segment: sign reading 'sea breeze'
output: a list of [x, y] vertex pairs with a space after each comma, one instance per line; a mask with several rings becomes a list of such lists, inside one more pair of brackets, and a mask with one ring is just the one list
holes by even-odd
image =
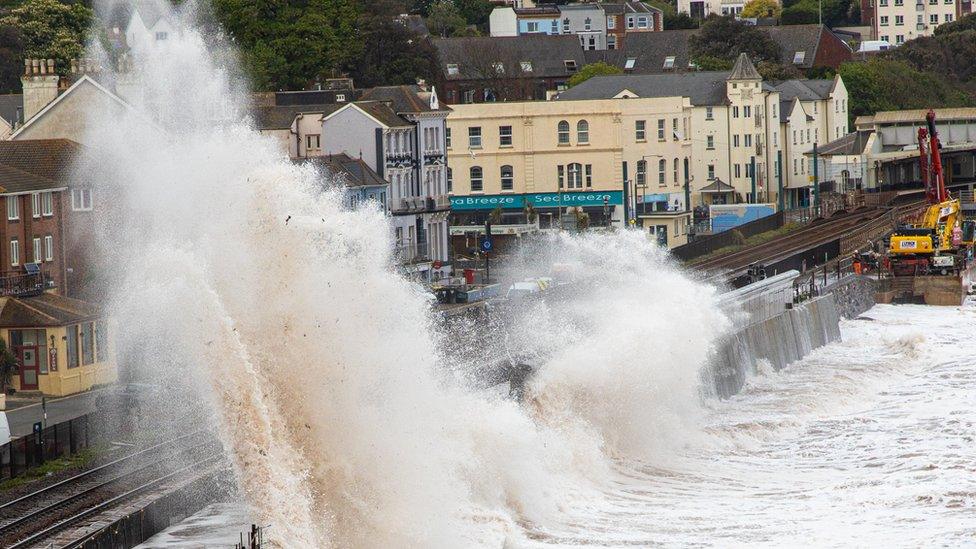
[[505, 209], [523, 209], [527, 203], [539, 208], [573, 207], [586, 206], [603, 206], [605, 198], [609, 205], [619, 205], [623, 203], [622, 196], [622, 191], [593, 191], [586, 192], [544, 193], [499, 195], [488, 195], [456, 196], [451, 198], [451, 206], [453, 210], [467, 210], [494, 209], [498, 207]]

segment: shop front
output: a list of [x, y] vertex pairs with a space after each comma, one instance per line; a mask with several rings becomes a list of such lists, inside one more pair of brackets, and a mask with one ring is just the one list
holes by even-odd
[[501, 225], [529, 224], [545, 228], [557, 226], [561, 212], [564, 227], [581, 219], [584, 213], [588, 227], [602, 227], [620, 223], [622, 217], [623, 191], [574, 191], [570, 192], [456, 196], [451, 198], [453, 226], [468, 226], [483, 225], [486, 220]]

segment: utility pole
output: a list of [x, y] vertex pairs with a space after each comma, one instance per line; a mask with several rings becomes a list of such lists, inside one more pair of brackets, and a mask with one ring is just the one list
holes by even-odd
[[685, 212], [691, 211], [690, 200], [690, 186], [689, 163], [689, 158], [685, 157], [683, 162], [684, 174], [684, 184], [685, 206]]
[[814, 196], [814, 205], [815, 211], [819, 211], [820, 201], [819, 178], [819, 170], [818, 143], [813, 143], [813, 174]]
[[751, 185], [750, 202], [754, 204], [758, 202], [757, 190], [756, 169], [756, 163], [755, 156], [752, 156], [750, 162], [750, 175]]
[[778, 199], [779, 211], [784, 211], [785, 207], [785, 202], [783, 182], [782, 150], [777, 150], [777, 169], [778, 191]]
[[622, 164], [623, 198], [623, 228], [629, 227], [630, 214], [629, 209], [630, 202], [629, 191], [628, 169], [628, 165], [625, 160]]

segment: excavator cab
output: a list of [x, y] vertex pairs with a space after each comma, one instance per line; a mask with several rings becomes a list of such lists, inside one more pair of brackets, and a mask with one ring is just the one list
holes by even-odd
[[908, 227], [900, 227], [893, 232], [890, 240], [889, 251], [889, 255], [926, 254], [933, 254], [937, 235], [933, 229], [921, 227]]

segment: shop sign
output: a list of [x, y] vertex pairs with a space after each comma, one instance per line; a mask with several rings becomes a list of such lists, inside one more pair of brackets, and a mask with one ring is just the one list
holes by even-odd
[[519, 209], [524, 208], [527, 202], [537, 208], [574, 207], [589, 206], [603, 206], [605, 199], [609, 205], [619, 205], [623, 203], [622, 196], [622, 191], [591, 191], [589, 192], [538, 193], [512, 195], [496, 195], [456, 196], [451, 198], [451, 205], [453, 210], [475, 210], [494, 209], [500, 206], [504, 209]]

